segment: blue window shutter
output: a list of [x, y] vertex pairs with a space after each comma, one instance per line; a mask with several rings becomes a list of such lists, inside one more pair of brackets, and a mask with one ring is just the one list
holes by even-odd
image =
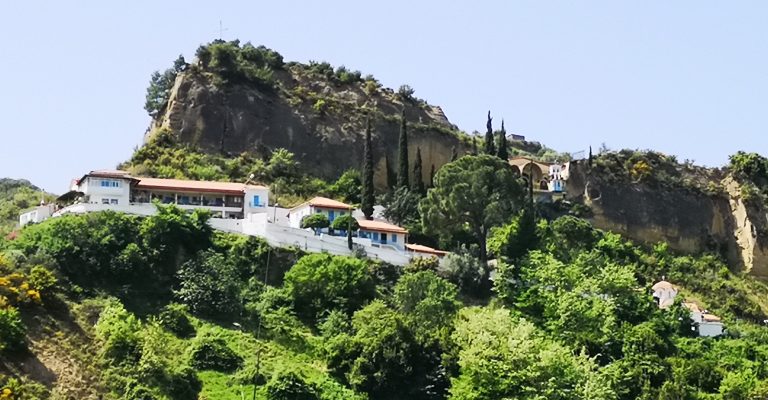
[[375, 240], [379, 240], [379, 234], [378, 232], [374, 232], [373, 235], [373, 239]]
[[396, 234], [392, 234], [391, 239], [392, 243], [396, 243], [397, 241], [397, 236]]
[[335, 217], [335, 212], [331, 210], [328, 212], [329, 216], [329, 221], [333, 221]]
[[253, 206], [256, 207], [260, 206], [260, 199], [258, 195], [254, 195], [253, 198]]

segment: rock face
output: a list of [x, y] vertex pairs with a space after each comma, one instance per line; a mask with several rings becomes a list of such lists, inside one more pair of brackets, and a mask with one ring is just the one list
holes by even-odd
[[733, 269], [748, 272], [757, 276], [768, 277], [768, 252], [766, 230], [768, 226], [765, 210], [745, 205], [740, 196], [739, 185], [728, 175], [721, 184], [727, 189], [723, 194], [707, 195], [683, 189], [654, 188], [641, 184], [632, 183], [624, 184], [608, 183], [599, 176], [593, 176], [584, 161], [571, 163], [567, 189], [568, 199], [586, 204], [592, 211], [591, 222], [598, 228], [619, 233], [635, 241], [650, 244], [666, 241], [672, 249], [687, 253], [718, 252], [726, 258]]
[[413, 165], [417, 148], [421, 149], [424, 182], [429, 182], [432, 165], [436, 170], [450, 159], [454, 146], [460, 154], [469, 150], [469, 146], [460, 140], [459, 132], [447, 119], [440, 108], [415, 99], [403, 100], [391, 90], [363, 82], [339, 84], [307, 75], [300, 66], [294, 66], [275, 74], [277, 85], [275, 90], [265, 90], [249, 85], [216, 85], [212, 76], [203, 72], [188, 71], [179, 74], [172, 89], [166, 110], [154, 120], [145, 140], [161, 127], [177, 132], [183, 142], [193, 144], [205, 151], [236, 155], [246, 151], [264, 155], [277, 148], [285, 148], [294, 153], [304, 169], [327, 179], [336, 179], [346, 168], [360, 168], [363, 154], [363, 137], [366, 121], [369, 115], [373, 123], [375, 183], [380, 188], [386, 187], [387, 179], [387, 161], [392, 172], [396, 169], [400, 111], [404, 108], [409, 127], [409, 162]]

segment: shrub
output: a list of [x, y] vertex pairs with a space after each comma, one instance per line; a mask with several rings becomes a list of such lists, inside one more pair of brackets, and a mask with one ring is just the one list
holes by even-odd
[[213, 370], [223, 372], [232, 372], [239, 368], [243, 362], [242, 358], [238, 355], [229, 347], [224, 339], [219, 337], [204, 336], [196, 339], [191, 346], [189, 351], [190, 365], [200, 370]]
[[123, 363], [128, 364], [135, 364], [141, 359], [141, 346], [142, 344], [140, 335], [142, 327], [140, 321], [131, 313], [127, 311], [119, 301], [114, 301], [101, 312], [95, 328], [97, 337], [102, 343], [101, 353], [102, 357], [114, 361], [119, 364]]
[[335, 230], [346, 230], [351, 228], [352, 231], [355, 231], [359, 229], [359, 224], [357, 220], [353, 216], [349, 214], [345, 214], [334, 219], [333, 223], [331, 224], [331, 228]]
[[221, 254], [209, 250], [198, 254], [198, 256], [182, 265], [178, 273], [180, 288], [175, 295], [196, 314], [209, 317], [221, 317], [236, 314], [240, 308], [240, 292], [239, 279], [236, 269], [229, 258]]
[[28, 278], [30, 285], [40, 292], [46, 292], [55, 286], [57, 282], [55, 275], [50, 271], [44, 267], [40, 265], [33, 267], [30, 272]]
[[459, 253], [450, 253], [445, 256], [439, 271], [447, 280], [457, 285], [462, 293], [474, 294], [479, 291], [484, 271], [483, 264], [476, 258], [465, 252]]
[[25, 328], [21, 320], [20, 315], [17, 309], [10, 307], [4, 309], [0, 309], [0, 352], [17, 350], [23, 347], [25, 335]]
[[282, 370], [274, 374], [272, 378], [266, 385], [265, 390], [267, 395], [267, 399], [272, 400], [319, 400], [320, 398], [314, 385], [307, 382], [305, 378], [295, 371], [289, 370]]
[[310, 228], [316, 231], [316, 232], [320, 229], [329, 227], [330, 223], [328, 218], [325, 214], [319, 213], [303, 216], [300, 227], [303, 229]]
[[322, 312], [339, 309], [350, 314], [373, 297], [375, 293], [374, 286], [365, 261], [343, 256], [332, 256], [327, 254], [317, 253], [302, 257], [285, 275], [285, 288], [293, 300], [294, 308], [301, 318], [314, 321]]
[[187, 313], [187, 309], [184, 305], [178, 304], [167, 304], [159, 314], [158, 321], [161, 326], [180, 337], [184, 338], [193, 336], [195, 333], [195, 329], [189, 319]]

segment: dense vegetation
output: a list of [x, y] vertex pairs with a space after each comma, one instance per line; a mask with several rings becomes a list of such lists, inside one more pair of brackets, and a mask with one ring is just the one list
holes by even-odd
[[[541, 220], [528, 204], [510, 167], [493, 155], [464, 156], [438, 171], [426, 197], [402, 186], [391, 196], [410, 195], [421, 205], [404, 217], [410, 223], [438, 228], [439, 239], [457, 250], [442, 262], [418, 258], [404, 269], [365, 259], [271, 248], [259, 239], [215, 232], [208, 227], [206, 214], [163, 207], [155, 217], [137, 217], [107, 212], [63, 217], [25, 228], [15, 240], [3, 241], [0, 281], [0, 342], [5, 356], [21, 358], [39, 345], [40, 335], [25, 336], [37, 315], [58, 315], [54, 310], [64, 306], [93, 341], [87, 348], [71, 349], [94, 364], [95, 390], [113, 399], [240, 399], [253, 393], [264, 399], [543, 399], [729, 399], [762, 398], [768, 393], [768, 340], [761, 322], [766, 318], [768, 286], [733, 273], [716, 255], [674, 255], [661, 243], [647, 250], [572, 216]], [[717, 339], [698, 338], [683, 306], [660, 311], [650, 296], [649, 287], [662, 276], [682, 286], [682, 295], [725, 318], [729, 333]], [[19, 371], [2, 370], [0, 381], [17, 398], [46, 398], [48, 389]], [[481, 259], [480, 244], [497, 260], [494, 275]], [[475, 203], [462, 201], [479, 192], [488, 194]]]

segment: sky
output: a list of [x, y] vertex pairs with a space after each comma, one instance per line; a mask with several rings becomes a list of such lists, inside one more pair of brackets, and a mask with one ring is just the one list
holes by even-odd
[[416, 96], [442, 107], [449, 119], [465, 132], [484, 131], [486, 113], [491, 110], [496, 125], [504, 118], [506, 129], [566, 153], [606, 146], [610, 148], [652, 149], [710, 166], [723, 166], [731, 153], [742, 150], [768, 154], [768, 1], [510, 1], [393, 0], [382, 2], [336, 1], [52, 1], [0, 2], [0, 177], [24, 178], [52, 193], [66, 192], [70, 180], [91, 170], [111, 168], [130, 157], [150, 123], [142, 106], [151, 72], [168, 68], [180, 53], [190, 60], [199, 45], [220, 37], [274, 48], [288, 61], [326, 61], [371, 74], [386, 86], [412, 85]]

